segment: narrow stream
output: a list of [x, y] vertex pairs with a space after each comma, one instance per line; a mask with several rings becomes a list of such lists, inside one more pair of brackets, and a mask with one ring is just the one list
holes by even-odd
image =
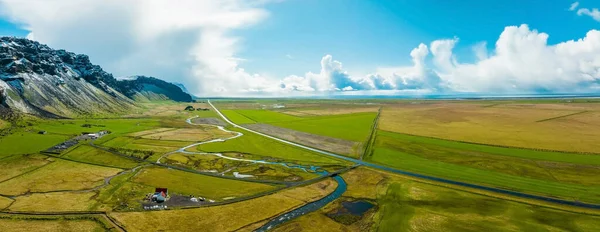
[[308, 213], [313, 212], [323, 207], [333, 201], [339, 198], [347, 189], [347, 184], [341, 176], [337, 175], [332, 177], [338, 184], [337, 188], [331, 193], [325, 197], [313, 202], [308, 203], [301, 207], [279, 216], [273, 219], [267, 223], [256, 230], [260, 232], [269, 230], [279, 225]]
[[[238, 158], [225, 156], [220, 153], [194, 152], [186, 151], [186, 149], [208, 143], [219, 142], [223, 142], [228, 140], [237, 138], [244, 135], [240, 132], [230, 131], [221, 126], [206, 124], [196, 124], [191, 121], [198, 116], [186, 119], [186, 123], [193, 125], [205, 125], [214, 126], [225, 132], [236, 134], [230, 138], [218, 139], [197, 143], [183, 147], [175, 151], [165, 154], [158, 159], [156, 163], [160, 163], [160, 159], [174, 153], [194, 154], [201, 155], [213, 155], [221, 158], [238, 161], [256, 163], [277, 165], [281, 165], [287, 168], [294, 168], [303, 170], [307, 172], [313, 172], [320, 175], [325, 175], [330, 174], [326, 171], [317, 166], [311, 166], [291, 164], [280, 162], [273, 162], [262, 160], [255, 160]], [[337, 175], [331, 177], [339, 184], [334, 191], [328, 195], [316, 201], [311, 202], [291, 211], [277, 217], [267, 223], [255, 231], [267, 231], [281, 224], [301, 216], [308, 213], [313, 212], [323, 207], [329, 203], [339, 198], [347, 189], [347, 184], [341, 176]]]

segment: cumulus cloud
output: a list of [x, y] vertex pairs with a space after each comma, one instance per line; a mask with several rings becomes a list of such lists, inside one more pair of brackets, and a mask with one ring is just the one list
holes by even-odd
[[[471, 46], [477, 61], [464, 64], [453, 51], [460, 42], [460, 38], [440, 39], [427, 44], [421, 43], [410, 52], [411, 64], [406, 66], [382, 67], [365, 76], [354, 76], [345, 70], [341, 62], [328, 55], [322, 56], [319, 72], [278, 78], [250, 73], [241, 67], [243, 59], [236, 56], [240, 46], [239, 38], [232, 36], [233, 31], [260, 23], [270, 14], [263, 7], [270, 0], [179, 0], [177, 4], [164, 0], [114, 0], [92, 1], [66, 0], [0, 0], [0, 14], [31, 31], [29, 37], [57, 48], [64, 48], [75, 52], [89, 54], [92, 60], [117, 75], [149, 75], [184, 83], [192, 93], [202, 96], [221, 96], [315, 94], [358, 94], [365, 91], [377, 92], [386, 91], [390, 93], [459, 91], [504, 93], [509, 92], [570, 92], [597, 91], [600, 87], [600, 32], [592, 29], [581, 39], [552, 44], [547, 44], [548, 34], [532, 30], [526, 25], [506, 27], [490, 51], [485, 41]], [[600, 12], [596, 9], [580, 8], [576, 1], [569, 9], [600, 21]], [[315, 68], [320, 64], [315, 60]]]
[[547, 44], [548, 34], [529, 29], [527, 25], [505, 27], [496, 43], [495, 54], [474, 63], [459, 63], [452, 59], [451, 53], [452, 43], [447, 41], [442, 41], [446, 46], [438, 46], [440, 57], [434, 57], [435, 63], [440, 67], [437, 72], [443, 80], [447, 81], [452, 89], [459, 91], [498, 92], [579, 92], [597, 89], [600, 78], [600, 49], [600, 31], [594, 30], [589, 31], [583, 39], [573, 40], [551, 45]]
[[259, 78], [239, 68], [239, 58], [234, 56], [238, 49], [238, 39], [230, 35], [230, 31], [254, 25], [268, 17], [268, 12], [261, 7], [269, 1], [261, 0], [252, 1], [236, 0], [178, 0], [175, 5], [172, 1], [160, 0], [114, 0], [92, 1], [66, 0], [0, 0], [0, 14], [31, 31], [30, 37], [56, 48], [64, 48], [75, 52], [89, 54], [93, 61], [118, 76], [138, 74], [157, 76], [168, 80], [182, 82], [193, 92], [200, 95], [235, 94], [241, 90], [253, 91], [262, 88], [272, 88], [272, 86], [257, 86], [265, 81], [265, 77]]

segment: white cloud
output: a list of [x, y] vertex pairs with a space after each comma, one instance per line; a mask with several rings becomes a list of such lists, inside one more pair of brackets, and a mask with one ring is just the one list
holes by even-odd
[[292, 55], [288, 54], [285, 55], [286, 58], [292, 60], [290, 59], [294, 59], [294, 57]]
[[[460, 91], [500, 92], [574, 92], [589, 91], [597, 87], [600, 82], [600, 55], [600, 31], [594, 30], [589, 31], [583, 39], [568, 41], [553, 45], [547, 44], [548, 34], [530, 30], [527, 25], [506, 27], [496, 43], [495, 54], [474, 63], [460, 63], [448, 60], [449, 55], [447, 49], [442, 49], [441, 57], [433, 57], [440, 69], [436, 69], [443, 80], [449, 83], [452, 89]], [[435, 40], [432, 44], [439, 43]]]
[[262, 0], [253, 1], [237, 0], [178, 0], [175, 5], [172, 1], [160, 0], [114, 0], [92, 1], [66, 0], [0, 0], [0, 13], [11, 20], [31, 31], [30, 38], [35, 34], [35, 39], [56, 48], [64, 48], [75, 52], [88, 54], [93, 61], [118, 76], [124, 76], [137, 74], [154, 76], [173, 81], [183, 82], [194, 93], [201, 95], [234, 94], [263, 88], [258, 86], [265, 82], [265, 77], [258, 78], [238, 67], [239, 58], [234, 56], [238, 49], [238, 39], [230, 35], [231, 31], [258, 23], [268, 16], [268, 12], [261, 8], [268, 1]]
[[570, 7], [569, 10], [570, 11], [574, 11], [579, 6], [579, 2], [575, 1], [577, 2], [573, 2]]
[[[0, 14], [25, 27], [33, 33], [28, 36], [56, 48], [64, 48], [75, 52], [89, 54], [92, 60], [117, 75], [150, 75], [173, 81], [182, 82], [195, 94], [202, 96], [236, 96], [270, 94], [279, 95], [340, 93], [347, 94], [387, 91], [394, 94], [402, 91], [420, 93], [447, 91], [504, 92], [533, 92], [537, 91], [570, 92], [599, 90], [600, 79], [600, 31], [590, 30], [584, 38], [552, 45], [547, 43], [548, 35], [531, 29], [526, 25], [506, 27], [497, 40], [494, 49], [489, 51], [485, 42], [472, 46], [474, 54], [478, 59], [471, 63], [461, 63], [453, 50], [459, 42], [458, 38], [434, 40], [430, 45], [420, 44], [410, 52], [412, 64], [408, 66], [390, 67], [380, 67], [367, 76], [353, 76], [343, 69], [342, 63], [327, 54], [321, 60], [319, 73], [308, 72], [303, 76], [292, 75], [282, 78], [248, 73], [239, 64], [244, 60], [236, 56], [240, 45], [239, 38], [232, 36], [232, 31], [259, 23], [269, 16], [264, 8], [265, 0], [248, 1], [240, 0], [179, 0], [177, 4], [164, 0], [115, 0], [93, 1], [65, 0], [0, 0]], [[588, 15], [600, 21], [600, 12], [596, 9], [579, 8], [578, 15]], [[573, 11], [579, 6], [577, 2], [570, 6]]]
[[585, 15], [592, 17], [595, 20], [599, 22], [600, 22], [600, 10], [599, 10], [596, 8], [591, 9], [591, 10], [587, 8], [580, 8], [577, 12], [578, 16]]

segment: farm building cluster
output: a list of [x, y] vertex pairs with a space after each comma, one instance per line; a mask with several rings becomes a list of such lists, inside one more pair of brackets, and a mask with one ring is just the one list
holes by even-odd
[[208, 203], [213, 203], [213, 200], [208, 200], [203, 197], [196, 197], [192, 195], [187, 195], [187, 196], [176, 194], [169, 194], [168, 189], [166, 188], [155, 188], [155, 191], [152, 193], [148, 193], [144, 199], [145, 202], [142, 205], [145, 210], [161, 210], [176, 207], [194, 206], [203, 204]]
[[[99, 138], [108, 134], [110, 134], [110, 131], [103, 130], [95, 133], [85, 132], [81, 133], [81, 135], [75, 137], [59, 144], [52, 147], [46, 150], [45, 152], [54, 153], [59, 153], [73, 146], [77, 145], [80, 142], [78, 141], [94, 140]], [[44, 131], [40, 131], [39, 134], [45, 134], [48, 132]]]

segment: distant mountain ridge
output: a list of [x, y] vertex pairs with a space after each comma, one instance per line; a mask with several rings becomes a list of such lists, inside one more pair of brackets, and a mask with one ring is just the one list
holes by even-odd
[[99, 66], [91, 63], [87, 55], [77, 54], [63, 50], [55, 50], [43, 44], [23, 38], [0, 37], [0, 108], [49, 117], [67, 117], [81, 115], [124, 112], [135, 107], [135, 100], [157, 100], [192, 101], [192, 97], [176, 85], [153, 77], [139, 76], [126, 80], [118, 80]]

